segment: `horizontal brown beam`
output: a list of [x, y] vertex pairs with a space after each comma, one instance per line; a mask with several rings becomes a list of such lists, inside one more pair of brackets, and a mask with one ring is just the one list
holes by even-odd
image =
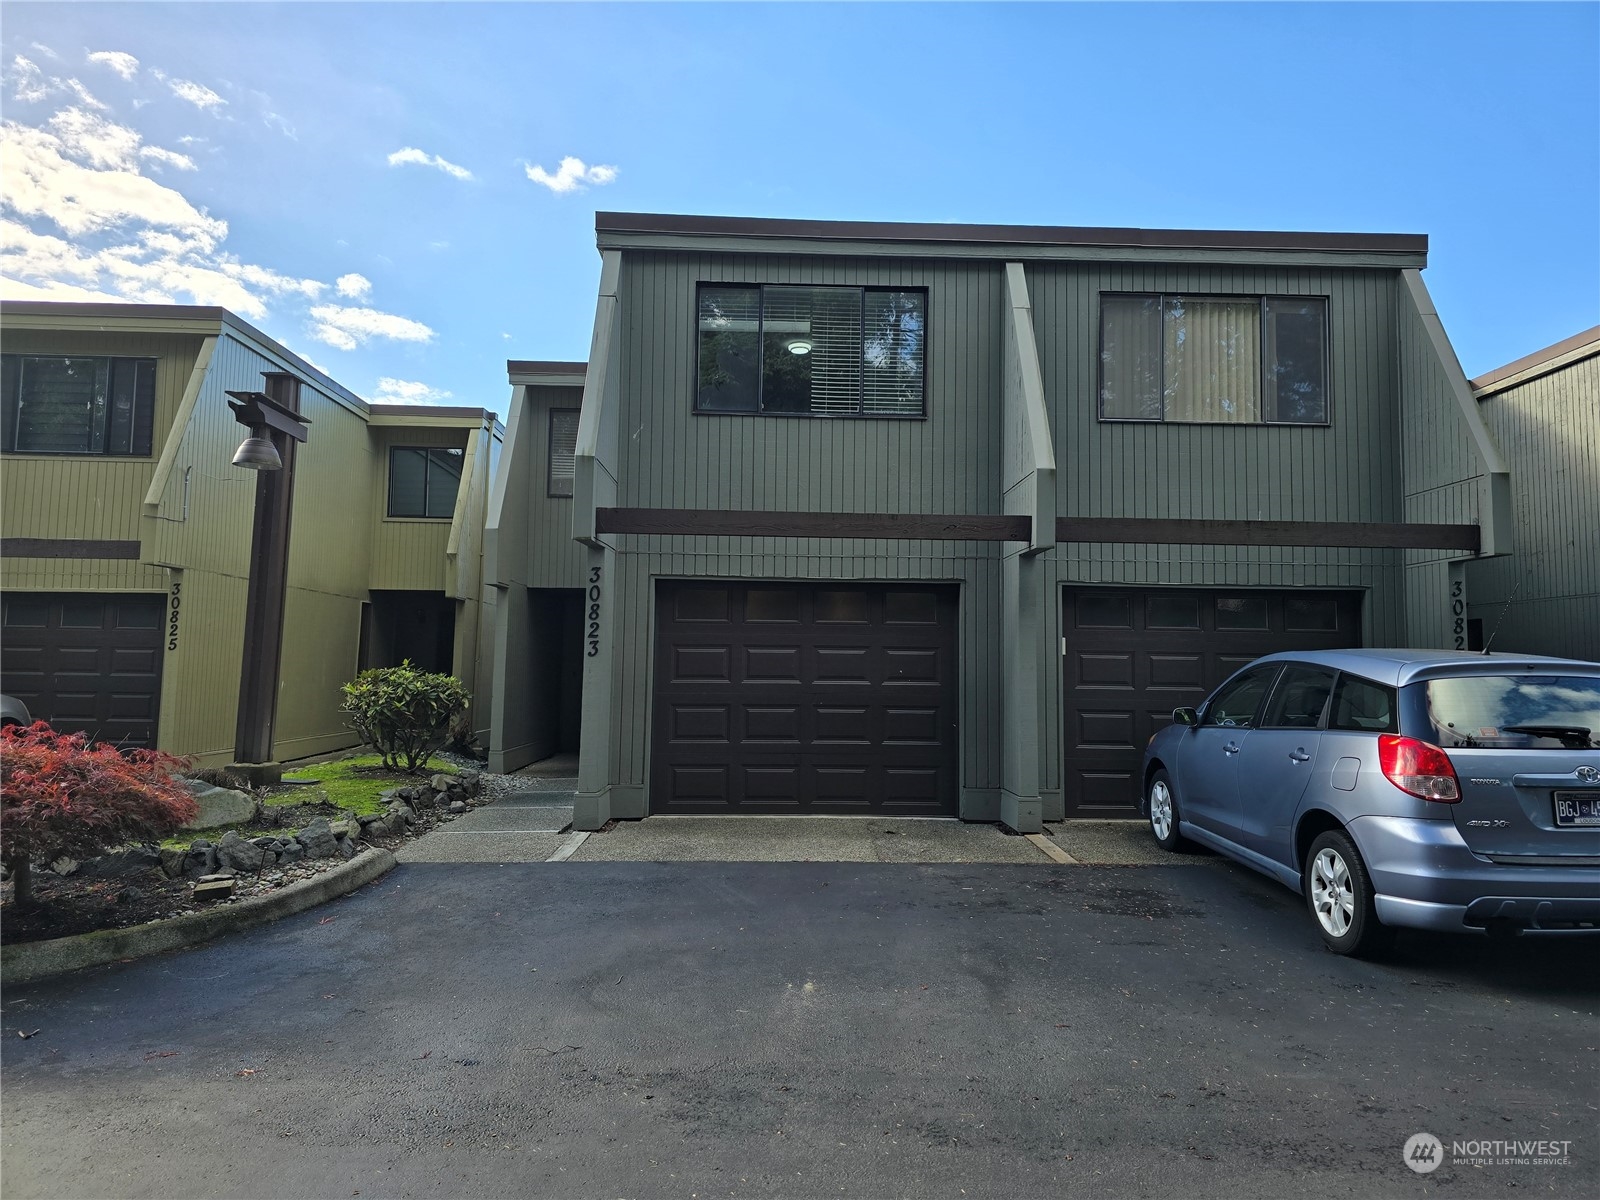
[[1480, 531], [1477, 525], [1441, 524], [1122, 518], [1057, 518], [1056, 541], [1074, 542], [1256, 546], [1458, 550], [1476, 553], [1480, 545]]
[[603, 534], [622, 534], [944, 540], [967, 541], [1028, 541], [1030, 529], [1029, 518], [1017, 516], [980, 516], [908, 514], [797, 512], [624, 508], [600, 508], [596, 514], [596, 532]]
[[12, 558], [19, 557], [50, 559], [91, 559], [136, 560], [140, 557], [140, 541], [30, 538], [0, 538], [0, 557]]

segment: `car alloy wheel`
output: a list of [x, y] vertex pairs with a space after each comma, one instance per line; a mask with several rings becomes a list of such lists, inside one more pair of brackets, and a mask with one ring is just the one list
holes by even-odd
[[1335, 849], [1329, 847], [1324, 849], [1314, 858], [1311, 875], [1312, 906], [1320, 925], [1331, 938], [1343, 938], [1348, 932], [1353, 918], [1355, 902], [1348, 866]]
[[1341, 955], [1367, 956], [1383, 952], [1393, 944], [1395, 930], [1378, 921], [1374, 887], [1357, 847], [1343, 829], [1330, 829], [1318, 835], [1309, 846], [1304, 862], [1305, 898], [1327, 947]]
[[1170, 787], [1165, 779], [1157, 779], [1150, 789], [1150, 818], [1153, 831], [1159, 842], [1169, 840], [1174, 827], [1174, 817]]

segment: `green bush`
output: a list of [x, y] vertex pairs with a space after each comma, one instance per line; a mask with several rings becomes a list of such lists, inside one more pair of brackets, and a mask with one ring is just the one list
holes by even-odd
[[384, 767], [414, 774], [433, 752], [445, 743], [452, 721], [465, 711], [471, 698], [460, 681], [451, 675], [422, 672], [406, 661], [401, 666], [368, 670], [343, 687], [343, 708], [350, 716], [352, 729], [380, 754]]

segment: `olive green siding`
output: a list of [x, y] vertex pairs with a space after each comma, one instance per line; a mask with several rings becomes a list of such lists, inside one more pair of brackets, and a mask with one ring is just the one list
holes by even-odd
[[1467, 577], [1471, 616], [1483, 620], [1485, 638], [1494, 633], [1493, 649], [1600, 660], [1600, 342], [1593, 342], [1586, 356], [1502, 390], [1480, 393], [1480, 412], [1512, 468], [1516, 551], [1511, 556], [1468, 564]]
[[581, 587], [584, 579], [584, 549], [572, 539], [572, 497], [548, 497], [548, 471], [550, 447], [550, 413], [552, 409], [580, 409], [583, 390], [579, 387], [531, 387], [527, 389], [529, 490], [537, 498], [531, 509], [528, 526], [529, 586], [544, 588]]
[[[45, 317], [6, 309], [5, 341], [7, 352], [158, 356], [153, 455], [139, 459], [6, 455], [0, 468], [5, 536], [138, 541], [139, 561], [5, 559], [3, 584], [7, 590], [156, 592], [177, 595], [176, 643], [164, 652], [158, 739], [161, 748], [214, 764], [232, 758], [257, 475], [229, 464], [244, 432], [227, 405], [226, 390], [260, 391], [263, 372], [288, 371], [301, 379], [300, 408], [310, 423], [310, 438], [297, 452], [275, 754], [285, 760], [352, 745], [355, 740], [339, 710], [340, 687], [356, 673], [363, 605], [371, 588], [404, 587], [464, 594], [457, 616], [458, 665], [470, 688], [478, 659], [479, 531], [487, 492], [486, 472], [470, 486], [461, 557], [447, 569], [446, 546], [453, 522], [389, 523], [382, 520], [389, 441], [465, 445], [468, 429], [370, 427], [367, 405], [331, 386], [297, 360], [276, 353], [220, 320], [128, 316], [103, 322], [128, 327], [114, 332], [40, 327], [51, 321], [75, 323], [71, 314]], [[193, 389], [193, 405], [177, 425], [186, 389]]]
[[[1222, 251], [1109, 254], [977, 254], [784, 246], [735, 254], [680, 238], [669, 248], [603, 242], [605, 262], [580, 435], [574, 533], [585, 543], [597, 640], [585, 662], [583, 748], [576, 825], [647, 814], [656, 583], [677, 578], [952, 581], [960, 584], [960, 815], [1028, 829], [1062, 814], [1062, 590], [1087, 585], [1342, 589], [1361, 594], [1365, 644], [1403, 644], [1425, 626], [1412, 610], [1427, 606], [1436, 646], [1458, 564], [1436, 554], [1411, 567], [1402, 551], [1345, 548], [1054, 543], [1054, 516], [1376, 523], [1478, 521], [1499, 464], [1481, 430], [1464, 429], [1454, 353], [1400, 263], [1339, 254], [1273, 256]], [[926, 418], [918, 420], [695, 415], [696, 284], [727, 282], [926, 288]], [[1107, 292], [1327, 297], [1329, 421], [1325, 426], [1221, 425], [1103, 422], [1098, 417], [1100, 302]], [[595, 534], [595, 508], [623, 508], [1033, 516], [1030, 543]], [[1434, 425], [1454, 439], [1449, 454], [1414, 480], [1402, 446], [1410, 436]], [[549, 520], [539, 459], [530, 453], [522, 486], [508, 481], [503, 494], [529, 505], [532, 525]]]

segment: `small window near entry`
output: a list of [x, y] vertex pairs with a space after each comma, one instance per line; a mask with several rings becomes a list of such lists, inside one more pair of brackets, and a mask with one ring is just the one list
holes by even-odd
[[0, 448], [7, 452], [70, 455], [148, 456], [152, 453], [156, 359], [88, 356], [40, 356], [5, 354], [0, 382]]
[[463, 467], [464, 451], [460, 448], [430, 447], [393, 447], [390, 452], [390, 469], [387, 513], [390, 517], [450, 519], [453, 515]]
[[547, 496], [552, 497], [572, 497], [575, 467], [575, 451], [580, 412], [576, 409], [551, 409], [549, 416], [549, 442], [547, 476]]
[[1263, 728], [1314, 729], [1318, 727], [1334, 682], [1334, 671], [1312, 666], [1289, 665], [1283, 672], [1270, 700], [1262, 721]]
[[1099, 405], [1101, 420], [1241, 424], [1327, 424], [1327, 299], [1319, 297], [1221, 297], [1106, 293], [1101, 300]]
[[1397, 732], [1395, 694], [1392, 688], [1352, 675], [1346, 674], [1341, 676], [1334, 690], [1328, 725], [1333, 730], [1379, 733]]
[[924, 291], [840, 286], [754, 285], [706, 285], [697, 294], [697, 374], [695, 408], [697, 412], [840, 417], [922, 417], [924, 413], [926, 295]]

